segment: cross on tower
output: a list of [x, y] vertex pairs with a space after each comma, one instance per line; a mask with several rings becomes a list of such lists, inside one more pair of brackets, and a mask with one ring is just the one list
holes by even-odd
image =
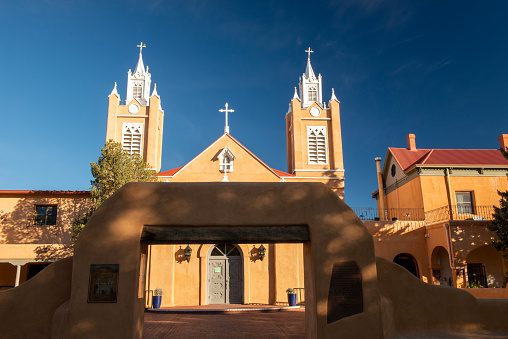
[[313, 52], [309, 46], [308, 50], [306, 50], [304, 51], [308, 53], [308, 59], [310, 59], [310, 53], [313, 53], [314, 51]]
[[235, 111], [232, 109], [228, 109], [228, 103], [225, 104], [225, 109], [220, 109], [219, 112], [221, 112], [225, 113], [225, 124], [224, 131], [225, 133], [229, 133], [228, 118], [228, 113], [233, 112]]
[[136, 46], [140, 48], [140, 54], [142, 54], [142, 48], [147, 46], [141, 42], [140, 45], [138, 45]]

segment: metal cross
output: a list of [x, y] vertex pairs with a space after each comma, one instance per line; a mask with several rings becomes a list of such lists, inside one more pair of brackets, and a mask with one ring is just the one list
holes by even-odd
[[228, 103], [225, 104], [225, 109], [220, 109], [219, 112], [221, 112], [225, 113], [225, 126], [224, 131], [225, 133], [229, 133], [228, 118], [228, 113], [231, 113], [235, 111], [232, 109], [228, 109]]
[[141, 42], [140, 45], [138, 45], [136, 46], [140, 48], [140, 55], [142, 52], [142, 48], [147, 46]]
[[313, 52], [309, 46], [308, 50], [306, 50], [304, 51], [308, 53], [308, 57], [310, 60], [310, 53], [313, 53], [314, 51]]

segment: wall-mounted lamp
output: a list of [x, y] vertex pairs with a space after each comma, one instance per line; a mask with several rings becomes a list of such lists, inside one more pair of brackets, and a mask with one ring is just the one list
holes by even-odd
[[266, 253], [266, 249], [262, 244], [258, 249], [259, 258], [262, 262], [264, 258]]
[[188, 245], [184, 250], [185, 257], [188, 263], [189, 262], [190, 262], [192, 252], [192, 248]]

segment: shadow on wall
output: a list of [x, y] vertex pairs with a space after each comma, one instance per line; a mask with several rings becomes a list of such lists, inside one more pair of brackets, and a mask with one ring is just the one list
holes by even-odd
[[[0, 221], [0, 244], [52, 244], [38, 246], [35, 251], [35, 255], [37, 259], [61, 258], [72, 255], [72, 223], [77, 214], [86, 211], [89, 205], [89, 200], [84, 198], [64, 198], [42, 197], [32, 197], [28, 198], [22, 198], [18, 200], [11, 212], [4, 212]], [[37, 225], [35, 218], [35, 205], [57, 205], [57, 210], [56, 225]]]

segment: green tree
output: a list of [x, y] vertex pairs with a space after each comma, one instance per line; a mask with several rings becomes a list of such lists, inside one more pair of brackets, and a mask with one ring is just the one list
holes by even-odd
[[[505, 192], [497, 191], [501, 198], [499, 207], [494, 206], [493, 220], [489, 226], [488, 225], [489, 230], [494, 231], [497, 236], [497, 240], [492, 242], [494, 248], [499, 251], [505, 251], [504, 258], [508, 260], [508, 254], [506, 251], [508, 248], [508, 191]], [[504, 156], [508, 161], [508, 147], [500, 150]], [[506, 286], [508, 279], [508, 270], [505, 275], [503, 286]]]
[[122, 149], [121, 144], [110, 139], [101, 150], [101, 155], [96, 162], [90, 163], [93, 180], [91, 180], [91, 200], [93, 204], [89, 211], [82, 215], [78, 215], [73, 222], [73, 232], [72, 237], [75, 241], [88, 220], [95, 210], [110, 196], [118, 189], [128, 182], [149, 182], [156, 181], [157, 175], [155, 171], [148, 168], [149, 167], [138, 154], [130, 154]]

